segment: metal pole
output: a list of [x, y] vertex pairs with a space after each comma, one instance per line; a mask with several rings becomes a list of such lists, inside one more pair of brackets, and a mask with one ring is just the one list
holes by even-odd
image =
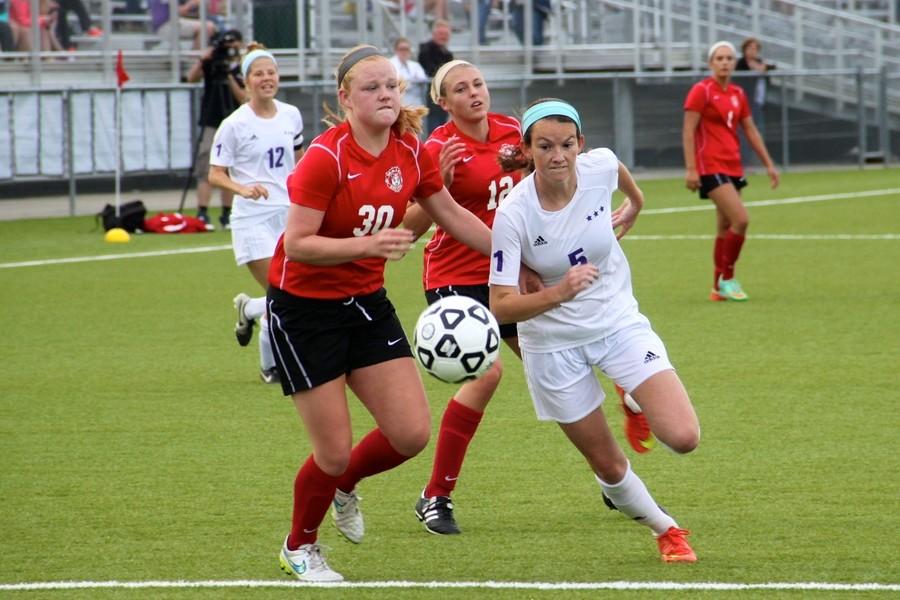
[[32, 85], [40, 85], [41, 75], [41, 35], [38, 15], [40, 14], [39, 9], [39, 0], [30, 0], [30, 8], [32, 16], [31, 23], [31, 35], [32, 45], [30, 53]]
[[75, 216], [76, 212], [76, 185], [74, 161], [74, 127], [73, 122], [74, 112], [71, 89], [69, 89], [63, 92], [63, 99], [67, 122], [66, 127], [67, 133], [66, 137], [68, 173], [69, 209], [69, 216]]
[[298, 80], [303, 81], [306, 77], [306, 69], [305, 60], [307, 39], [306, 38], [306, 11], [308, 0], [302, 0], [297, 3], [297, 38]]
[[[201, 25], [200, 30], [200, 48], [203, 49], [207, 48], [208, 44], [208, 38], [206, 25], [207, 19], [207, 4], [204, 0], [199, 3], [199, 12], [198, 16]], [[110, 3], [106, 1], [105, 5], [109, 5]]]
[[780, 96], [782, 146], [782, 165], [783, 169], [788, 169], [790, 157], [789, 154], [789, 120], [787, 84], [786, 78], [782, 78]]
[[882, 65], [879, 72], [878, 93], [879, 91], [879, 143], [882, 155], [883, 165], [886, 169], [890, 161], [890, 156], [891, 150], [890, 146], [888, 114], [887, 66]]
[[533, 40], [533, 29], [534, 25], [533, 18], [533, 0], [525, 0], [522, 10], [524, 11], [523, 16], [523, 43], [525, 54], [525, 72], [529, 74], [534, 72]]
[[663, 23], [663, 36], [664, 42], [663, 46], [664, 52], [664, 69], [667, 74], [671, 74], [673, 70], [672, 59], [672, 36], [673, 32], [672, 23], [672, 4], [671, 0], [664, 0], [663, 4], [664, 8]]
[[640, 0], [633, 0], [632, 5], [632, 25], [633, 47], [633, 63], [635, 72], [641, 72], [641, 47], [640, 49], [641, 35], [640, 29], [641, 25]]
[[866, 114], [866, 110], [864, 102], [863, 72], [862, 67], [858, 67], [856, 75], [857, 91], [858, 125], [858, 144], [859, 148], [858, 157], [858, 165], [860, 169], [863, 169], [865, 162], [865, 156], [867, 147]]
[[700, 57], [702, 53], [700, 46], [699, 21], [699, 0], [691, 0], [690, 7], [690, 34], [691, 62], [692, 70], [697, 71], [702, 67]]
[[103, 63], [104, 81], [108, 82], [114, 80], [111, 53], [111, 31], [112, 23], [110, 2], [104, 2], [102, 10], [103, 29], [104, 28], [102, 43], [103, 55]]

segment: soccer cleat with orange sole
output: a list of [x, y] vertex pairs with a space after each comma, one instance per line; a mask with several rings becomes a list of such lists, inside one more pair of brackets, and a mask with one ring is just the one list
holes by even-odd
[[626, 395], [633, 402], [629, 395], [620, 387], [616, 384], [615, 389], [620, 398], [620, 405], [625, 415], [624, 429], [626, 438], [633, 449], [639, 453], [645, 453], [651, 450], [655, 446], [656, 442], [645, 416], [642, 413], [633, 411], [628, 405], [626, 401]]
[[711, 289], [709, 299], [714, 302], [722, 302], [727, 301], [727, 298], [721, 295], [716, 288]]
[[685, 537], [691, 533], [687, 530], [672, 526], [665, 533], [657, 538], [658, 545], [662, 561], [667, 562], [697, 562], [697, 556], [687, 541]]

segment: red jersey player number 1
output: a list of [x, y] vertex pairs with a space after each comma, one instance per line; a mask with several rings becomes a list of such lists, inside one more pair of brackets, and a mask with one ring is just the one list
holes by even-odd
[[685, 99], [682, 141], [686, 172], [685, 180], [687, 189], [699, 192], [700, 198], [709, 199], [714, 203], [717, 211], [717, 232], [714, 248], [714, 279], [710, 300], [746, 301], [748, 296], [734, 276], [735, 265], [741, 252], [749, 221], [747, 211], [741, 199], [740, 190], [747, 185], [741, 160], [738, 127], [742, 129], [750, 145], [765, 167], [773, 189], [779, 184], [779, 174], [767, 151], [762, 137], [753, 121], [744, 89], [730, 82], [735, 66], [735, 48], [730, 42], [720, 41], [712, 45], [708, 54], [710, 77], [694, 85]]

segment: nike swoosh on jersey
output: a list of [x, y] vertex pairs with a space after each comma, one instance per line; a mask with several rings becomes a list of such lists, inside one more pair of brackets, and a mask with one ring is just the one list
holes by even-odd
[[463, 164], [468, 162], [474, 158], [474, 156], [469, 156], [462, 159]]
[[362, 173], [349, 173], [347, 178], [351, 180], [361, 176]]

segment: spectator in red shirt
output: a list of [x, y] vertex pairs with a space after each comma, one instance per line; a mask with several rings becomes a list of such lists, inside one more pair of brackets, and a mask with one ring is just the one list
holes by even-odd
[[[365, 532], [355, 487], [360, 480], [398, 466], [425, 448], [430, 434], [430, 417], [425, 392], [408, 342], [383, 285], [386, 260], [400, 260], [411, 247], [414, 233], [400, 227], [409, 201], [414, 199], [451, 235], [485, 255], [490, 252], [490, 231], [479, 219], [452, 200], [433, 161], [416, 136], [421, 130], [424, 107], [402, 107], [399, 78], [393, 64], [373, 46], [363, 45], [345, 54], [337, 69], [339, 115], [330, 114], [333, 126], [315, 139], [288, 179], [290, 205], [285, 232], [277, 244], [269, 275], [268, 311], [271, 337], [283, 389], [292, 399], [309, 435], [312, 452], [295, 477], [292, 526], [279, 555], [282, 568], [302, 581], [340, 581], [344, 578], [327, 565], [317, 542], [317, 531], [331, 504], [336, 528], [351, 541], [359, 544]], [[376, 427], [354, 446], [345, 390], [349, 387], [375, 419]]]
[[[490, 112], [490, 94], [483, 75], [477, 67], [463, 60], [454, 60], [441, 66], [432, 80], [431, 100], [449, 114], [450, 120], [434, 130], [425, 144], [425, 148], [439, 167], [444, 182], [456, 202], [474, 214], [489, 227], [493, 224], [496, 209], [515, 184], [521, 179], [521, 171], [506, 172], [497, 160], [502, 153], [514, 153], [521, 143], [520, 123], [514, 118]], [[415, 507], [417, 515], [429, 532], [437, 534], [460, 534], [455, 520], [450, 495], [457, 483], [468, 446], [475, 433], [490, 400], [501, 379], [502, 367], [499, 359], [484, 376], [463, 385], [449, 402], [442, 418], [431, 477]], [[488, 289], [489, 259], [456, 240], [439, 226], [425, 248], [423, 276], [426, 300], [430, 304], [447, 295], [469, 296], [488, 306]], [[420, 236], [431, 226], [431, 220], [421, 207], [412, 206], [408, 211], [403, 224]], [[515, 322], [501, 326], [501, 336], [518, 355], [518, 340]]]
[[773, 189], [779, 184], [779, 174], [767, 151], [762, 137], [753, 121], [744, 89], [730, 82], [735, 66], [735, 48], [730, 42], [721, 41], [713, 44], [708, 53], [708, 60], [712, 75], [691, 88], [684, 103], [685, 110], [682, 140], [686, 171], [686, 187], [692, 191], [699, 190], [700, 199], [712, 199], [717, 211], [717, 235], [714, 248], [714, 283], [710, 296], [713, 301], [726, 300], [743, 301], [749, 298], [734, 276], [734, 269], [744, 241], [749, 219], [739, 191], [748, 184], [743, 175], [737, 125], [742, 127], [748, 142], [765, 166]]

